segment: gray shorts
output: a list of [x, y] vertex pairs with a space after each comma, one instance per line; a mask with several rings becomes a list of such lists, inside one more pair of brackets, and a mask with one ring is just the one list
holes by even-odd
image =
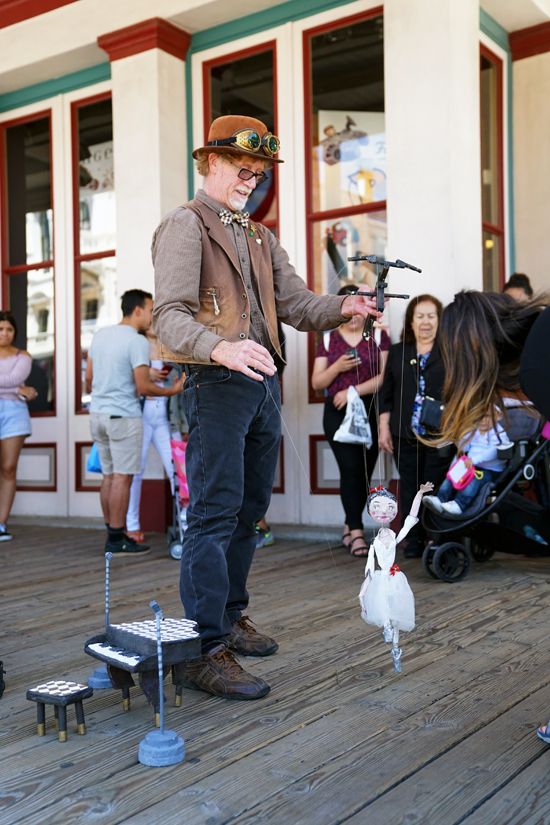
[[115, 473], [133, 475], [141, 472], [141, 457], [143, 438], [143, 426], [141, 417], [129, 417], [111, 418], [108, 414], [90, 413], [90, 427], [92, 438], [96, 442], [103, 474], [108, 475]]

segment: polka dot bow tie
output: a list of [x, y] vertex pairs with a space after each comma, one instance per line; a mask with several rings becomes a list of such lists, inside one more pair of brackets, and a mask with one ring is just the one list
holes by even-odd
[[248, 226], [249, 218], [249, 212], [231, 212], [227, 209], [223, 209], [219, 212], [219, 216], [224, 226], [228, 226], [233, 221], [235, 221], [245, 228]]

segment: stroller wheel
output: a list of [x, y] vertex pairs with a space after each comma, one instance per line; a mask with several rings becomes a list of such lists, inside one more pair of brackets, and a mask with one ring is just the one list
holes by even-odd
[[169, 546], [169, 550], [172, 558], [180, 560], [182, 556], [182, 544], [178, 539], [171, 542]]
[[471, 554], [475, 561], [482, 563], [487, 561], [491, 559], [494, 554], [495, 550], [479, 545], [472, 540], [471, 545]]
[[434, 554], [433, 563], [435, 571], [442, 580], [452, 583], [459, 581], [465, 577], [470, 569], [471, 559], [469, 552], [463, 545], [456, 542], [447, 542], [439, 547]]
[[422, 563], [425, 570], [429, 575], [435, 579], [439, 578], [433, 567], [433, 561], [434, 555], [438, 547], [430, 543], [426, 547], [423, 554], [422, 559]]

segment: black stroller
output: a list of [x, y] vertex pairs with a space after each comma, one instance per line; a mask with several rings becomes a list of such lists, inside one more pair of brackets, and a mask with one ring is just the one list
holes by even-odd
[[507, 430], [511, 443], [499, 448], [500, 457], [507, 460], [507, 465], [497, 480], [484, 485], [471, 505], [459, 516], [435, 513], [422, 507], [421, 521], [431, 540], [423, 554], [423, 566], [432, 577], [449, 582], [457, 582], [464, 578], [470, 569], [472, 556], [478, 563], [488, 561], [496, 551], [535, 557], [550, 557], [550, 441], [540, 434], [540, 423], [521, 408], [508, 411], [510, 423]]

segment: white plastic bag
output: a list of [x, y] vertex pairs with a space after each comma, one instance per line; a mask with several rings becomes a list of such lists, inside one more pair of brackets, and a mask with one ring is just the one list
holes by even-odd
[[364, 405], [354, 386], [348, 388], [346, 412], [344, 420], [334, 436], [334, 440], [339, 442], [359, 444], [365, 444], [368, 450], [372, 447], [373, 442], [371, 428], [366, 414]]

